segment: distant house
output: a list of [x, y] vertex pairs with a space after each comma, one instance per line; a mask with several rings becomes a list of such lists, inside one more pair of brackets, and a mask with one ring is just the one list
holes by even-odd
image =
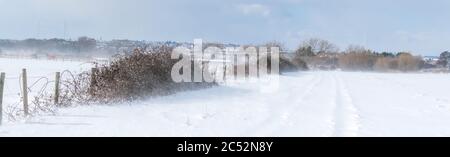
[[438, 65], [437, 64], [439, 60], [439, 57], [435, 56], [424, 56], [423, 59], [424, 62], [428, 64], [434, 65]]

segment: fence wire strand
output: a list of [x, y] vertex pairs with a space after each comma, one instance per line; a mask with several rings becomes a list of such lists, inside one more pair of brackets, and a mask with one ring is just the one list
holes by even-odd
[[[29, 105], [28, 103], [30, 114], [38, 114], [42, 112], [53, 114], [55, 110], [55, 106], [48, 106], [47, 104], [43, 104], [41, 101], [52, 100], [53, 94], [47, 95], [48, 93], [49, 84], [57, 82], [55, 80], [51, 79], [47, 76], [52, 75], [48, 74], [44, 76], [35, 76], [27, 77], [27, 79], [33, 79], [30, 85], [25, 88], [29, 94], [30, 100]], [[4, 112], [7, 119], [11, 121], [15, 121], [20, 119], [20, 117], [28, 117], [24, 114], [23, 103], [24, 88], [23, 85], [23, 75], [22, 73], [17, 77], [6, 77], [5, 80], [14, 80], [18, 80], [19, 86], [19, 92], [10, 92], [13, 90], [6, 85], [6, 81], [4, 86], [6, 93], [4, 93], [4, 96], [18, 96], [20, 101], [16, 102], [7, 104]], [[69, 75], [73, 80], [75, 77], [69, 70], [64, 70], [62, 74]], [[50, 98], [46, 98], [46, 96], [51, 96]], [[51, 73], [56, 75], [56, 73]]]

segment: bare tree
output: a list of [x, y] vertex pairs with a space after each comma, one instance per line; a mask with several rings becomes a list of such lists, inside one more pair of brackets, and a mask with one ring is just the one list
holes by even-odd
[[349, 45], [345, 52], [348, 53], [371, 53], [371, 51], [370, 50], [365, 48], [364, 46], [358, 45]]
[[278, 47], [281, 53], [282, 52], [286, 51], [286, 49], [283, 43], [276, 41], [271, 41], [266, 43], [262, 46], [264, 46], [268, 48], [270, 50], [271, 47]]
[[313, 38], [306, 40], [300, 45], [299, 49], [302, 49], [310, 47], [313, 53], [314, 52], [315, 54], [326, 53], [331, 53], [338, 52], [339, 50], [339, 48], [335, 45], [332, 43], [326, 40], [316, 38]]
[[336, 61], [337, 59], [336, 54], [337, 54], [339, 50], [337, 46], [326, 40], [324, 40], [316, 38], [312, 38], [304, 41], [300, 44], [299, 48], [295, 51], [295, 55], [294, 59], [298, 61], [303, 61], [305, 62], [313, 68], [326, 69], [334, 69], [336, 66]]

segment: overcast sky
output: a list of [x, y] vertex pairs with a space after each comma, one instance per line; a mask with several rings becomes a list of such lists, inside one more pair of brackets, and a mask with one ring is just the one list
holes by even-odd
[[157, 41], [186, 41], [191, 42], [195, 38], [201, 38], [208, 41], [217, 41], [242, 44], [249, 43], [260, 43], [276, 40], [282, 42], [289, 48], [293, 49], [304, 39], [315, 37], [326, 39], [336, 44], [343, 50], [350, 44], [361, 45], [379, 51], [411, 51], [417, 54], [428, 55], [436, 55], [443, 51], [450, 49], [450, 1], [446, 0], [0, 0], [0, 38], [18, 39], [33, 38], [69, 38], [74, 39], [80, 36], [88, 36], [103, 40], [118, 39], [127, 39]]

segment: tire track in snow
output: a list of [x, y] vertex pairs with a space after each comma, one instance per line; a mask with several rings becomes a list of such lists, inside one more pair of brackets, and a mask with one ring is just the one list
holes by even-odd
[[[299, 95], [301, 96], [296, 95], [296, 93], [290, 93], [287, 100], [289, 100], [291, 101], [287, 102], [291, 104], [289, 108], [286, 109], [283, 115], [283, 120], [286, 121], [292, 121], [293, 120], [289, 118], [292, 113], [297, 111], [300, 105], [304, 105], [303, 100], [309, 96], [313, 94], [313, 90], [319, 85], [323, 82], [323, 76], [321, 73], [318, 78], [316, 77], [317, 78], [313, 81], [309, 81], [311, 82], [313, 82], [304, 86], [306, 87], [301, 88], [297, 88], [295, 89], [302, 90], [303, 90], [302, 94]], [[291, 99], [294, 98], [296, 99]]]
[[[278, 110], [274, 110], [275, 114], [271, 116], [264, 120], [254, 129], [249, 130], [244, 133], [244, 135], [249, 135], [247, 134], [259, 136], [264, 135], [269, 135], [277, 129], [283, 129], [278, 126], [291, 120], [290, 116], [292, 112], [296, 112], [295, 109], [300, 104], [292, 102], [292, 99], [295, 98], [295, 100], [301, 100], [312, 94], [313, 89], [323, 81], [323, 76], [321, 73], [319, 76], [315, 75], [310, 81], [308, 81], [299, 87], [295, 86], [289, 88], [296, 89], [302, 91], [300, 95], [297, 95], [297, 92], [293, 92], [280, 98], [276, 98], [271, 101], [275, 101], [267, 104], [269, 105], [280, 104], [288, 104], [288, 106], [277, 106]], [[280, 100], [284, 100], [288, 102], [280, 102]]]
[[334, 129], [333, 136], [340, 137], [349, 137], [358, 136], [358, 132], [360, 127], [360, 120], [359, 122], [360, 117], [358, 113], [359, 112], [355, 106], [354, 107], [353, 101], [345, 84], [341, 78], [334, 73], [333, 78], [335, 85], [334, 87], [336, 92], [335, 97], [335, 103], [334, 116], [333, 123], [334, 123], [333, 127]]

